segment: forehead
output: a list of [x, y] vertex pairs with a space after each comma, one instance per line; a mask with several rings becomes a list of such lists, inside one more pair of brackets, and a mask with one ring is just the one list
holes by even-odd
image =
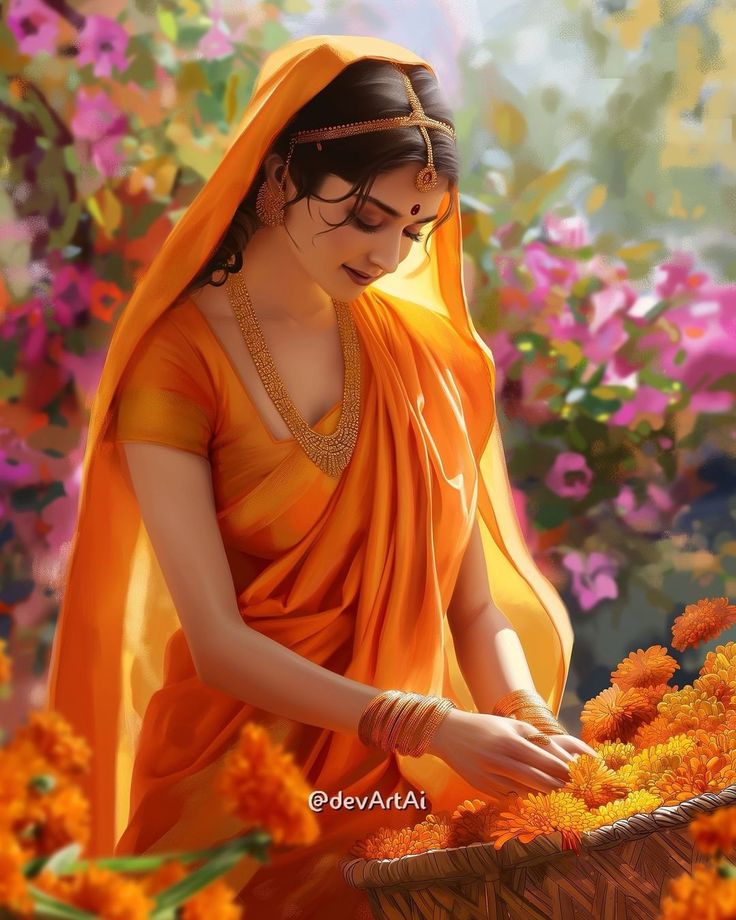
[[[441, 202], [449, 186], [449, 180], [439, 175], [437, 185], [434, 189], [426, 191], [416, 190], [415, 177], [421, 168], [421, 164], [409, 163], [399, 169], [376, 176], [368, 193], [371, 198], [377, 199], [399, 212], [400, 216], [406, 218], [413, 216], [418, 218], [438, 213]], [[377, 207], [367, 200], [366, 204]]]

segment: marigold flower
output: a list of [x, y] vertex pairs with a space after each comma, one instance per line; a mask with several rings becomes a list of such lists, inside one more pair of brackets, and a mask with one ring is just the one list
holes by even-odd
[[208, 885], [198, 891], [184, 902], [180, 909], [181, 920], [239, 920], [242, 915], [242, 909], [235, 901], [235, 894], [223, 879], [219, 878], [214, 880]]
[[670, 737], [672, 733], [672, 727], [668, 716], [660, 714], [650, 722], [642, 724], [637, 730], [632, 740], [634, 747], [639, 750], [665, 743]]
[[660, 920], [691, 920], [695, 918], [706, 920], [728, 920], [736, 915], [736, 881], [720, 877], [715, 867], [709, 865], [695, 864], [692, 873], [685, 873], [668, 881], [660, 907]]
[[694, 689], [702, 691], [705, 696], [709, 696], [723, 704], [726, 709], [736, 709], [736, 681], [724, 679], [722, 673], [706, 673], [694, 679], [693, 684]]
[[451, 815], [453, 846], [463, 846], [476, 842], [487, 842], [491, 841], [490, 832], [494, 826], [499, 814], [498, 806], [481, 799], [464, 800]]
[[430, 815], [412, 827], [397, 829], [382, 827], [364, 839], [356, 842], [350, 850], [350, 855], [357, 858], [370, 859], [394, 859], [405, 855], [423, 853], [433, 849], [443, 849], [456, 845], [452, 841], [453, 830], [448, 815]]
[[697, 847], [701, 852], [709, 854], [730, 854], [736, 847], [736, 806], [718, 808], [710, 813], [698, 816], [688, 825], [688, 830]]
[[142, 888], [146, 894], [155, 895], [177, 883], [183, 879], [188, 874], [185, 866], [179, 859], [172, 859], [163, 863], [141, 880]]
[[608, 741], [600, 742], [593, 741], [591, 746], [599, 755], [610, 769], [616, 770], [625, 763], [627, 763], [636, 750], [635, 744], [629, 742], [625, 743]]
[[87, 868], [71, 875], [57, 876], [45, 868], [34, 879], [34, 886], [76, 907], [100, 917], [113, 918], [117, 920], [147, 920], [155, 906], [155, 901], [145, 893], [141, 883], [90, 863]]
[[22, 871], [23, 867], [27, 860], [27, 855], [9, 830], [0, 830], [0, 907], [21, 912], [25, 916], [29, 916], [33, 908], [33, 902], [28, 890], [27, 880]]
[[0, 685], [6, 685], [10, 683], [12, 676], [12, 660], [7, 654], [7, 643], [5, 639], [0, 639]]
[[262, 827], [268, 830], [275, 844], [309, 844], [319, 836], [319, 825], [308, 805], [310, 790], [300, 770], [294, 763], [292, 754], [284, 750], [281, 744], [273, 745], [264, 727], [254, 723], [246, 723], [241, 731], [237, 746], [226, 755], [225, 764], [217, 780], [218, 788], [247, 828]]
[[77, 786], [68, 783], [57, 786], [48, 793], [31, 791], [28, 799], [26, 817], [34, 826], [34, 840], [37, 855], [49, 855], [62, 847], [74, 842], [84, 845], [88, 844], [91, 828], [90, 803]]
[[635, 688], [622, 690], [617, 684], [605, 689], [595, 697], [585, 703], [580, 717], [582, 725], [581, 738], [588, 743], [592, 741], [630, 741], [641, 723], [651, 711], [650, 702]]
[[527, 843], [539, 836], [552, 834], [559, 831], [562, 839], [562, 849], [572, 849], [579, 853], [582, 833], [591, 828], [589, 812], [584, 802], [567, 791], [555, 790], [549, 793], [531, 793], [516, 800], [508, 811], [502, 812], [499, 817], [496, 828], [491, 831], [491, 836], [495, 838], [494, 847], [499, 850], [509, 839], [517, 838], [522, 843]]
[[603, 827], [636, 814], [649, 814], [657, 808], [662, 805], [662, 797], [647, 790], [631, 790], [626, 797], [606, 803], [591, 811], [590, 818], [593, 828]]
[[627, 784], [629, 789], [645, 788], [651, 790], [655, 780], [668, 770], [676, 768], [682, 761], [695, 747], [695, 740], [683, 733], [674, 736], [661, 743], [645, 747], [632, 756], [629, 762], [621, 767], [617, 772], [620, 779]]
[[725, 749], [729, 739], [724, 735], [712, 737], [705, 733], [701, 733], [701, 740], [690, 754], [683, 758], [678, 766], [668, 770], [655, 780], [652, 791], [661, 794], [665, 805], [675, 805], [706, 792], [719, 792], [736, 781], [736, 749]]
[[664, 647], [660, 645], [653, 645], [644, 650], [639, 649], [630, 653], [626, 658], [621, 661], [611, 675], [611, 682], [624, 690], [634, 687], [638, 688], [653, 687], [667, 683], [680, 665], [669, 655]]
[[688, 647], [696, 647], [700, 644], [715, 638], [728, 628], [736, 623], [736, 605], [731, 605], [726, 597], [702, 598], [694, 604], [687, 605], [683, 614], [676, 618], [672, 627], [673, 647], [683, 652]]
[[627, 795], [629, 789], [609, 767], [599, 758], [595, 758], [587, 754], [581, 754], [568, 764], [569, 779], [563, 788], [584, 801], [588, 808], [592, 808], [615, 799], [621, 798]]
[[722, 673], [725, 680], [733, 680], [736, 675], [736, 642], [731, 641], [722, 645], [718, 645], [715, 650], [709, 651], [706, 655], [702, 666], [699, 672], [700, 675], [711, 673]]
[[736, 716], [733, 712], [728, 713], [723, 703], [708, 694], [705, 688], [688, 685], [678, 690], [666, 693], [658, 706], [659, 714], [667, 718], [670, 728], [670, 733], [680, 733], [698, 729], [708, 732], [716, 732], [733, 724]]
[[27, 750], [28, 745], [32, 745], [49, 764], [63, 774], [71, 776], [89, 771], [91, 759], [91, 749], [85, 738], [75, 735], [69, 723], [56, 711], [33, 711], [29, 715], [27, 724], [19, 728], [9, 745], [10, 749], [22, 747]]

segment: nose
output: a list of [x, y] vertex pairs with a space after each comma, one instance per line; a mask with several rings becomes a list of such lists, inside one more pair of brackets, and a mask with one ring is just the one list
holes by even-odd
[[371, 263], [379, 267], [382, 273], [388, 274], [395, 272], [401, 260], [401, 248], [402, 236], [394, 237], [387, 233], [382, 240], [376, 242], [369, 256]]

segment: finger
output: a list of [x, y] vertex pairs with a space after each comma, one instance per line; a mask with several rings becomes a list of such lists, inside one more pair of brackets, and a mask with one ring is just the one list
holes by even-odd
[[[524, 750], [520, 757], [525, 763], [564, 781], [568, 780], [568, 759], [565, 755], [566, 752], [561, 750], [552, 743], [544, 747], [529, 739], [540, 733], [532, 726], [528, 726], [529, 730], [526, 734], [521, 734], [521, 739], [524, 743]], [[551, 743], [553, 736], [548, 736]]]
[[598, 752], [583, 741], [571, 735], [566, 735], [562, 736], [555, 736], [561, 745], [564, 745], [566, 750], [571, 752], [575, 755], [584, 754], [597, 758], [600, 756]]
[[516, 784], [529, 786], [535, 792], [548, 792], [559, 789], [563, 785], [565, 780], [538, 768], [526, 762], [521, 762], [500, 754], [494, 759], [494, 769], [497, 773], [510, 779]]

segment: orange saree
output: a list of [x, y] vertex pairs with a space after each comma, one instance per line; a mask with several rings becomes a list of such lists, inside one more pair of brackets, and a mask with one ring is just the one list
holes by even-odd
[[[355, 736], [290, 721], [206, 687], [200, 682], [131, 489], [120, 440], [149, 440], [200, 453], [210, 459], [218, 519], [244, 623], [326, 668], [375, 687], [446, 696], [465, 709], [475, 708], [458, 666], [445, 614], [473, 523], [479, 522], [493, 598], [520, 636], [537, 689], [557, 715], [569, 667], [573, 637], [567, 613], [558, 595], [531, 559], [515, 516], [495, 411], [493, 359], [473, 326], [463, 291], [460, 209], [429, 238], [429, 259], [419, 245], [393, 275], [383, 277], [350, 304], [362, 348], [360, 429], [350, 463], [338, 480], [323, 474], [293, 439], [277, 440], [266, 430], [228, 358], [193, 301], [176, 297], [217, 244], [275, 134], [299, 107], [350, 62], [367, 57], [432, 67], [409, 51], [385, 40], [353, 36], [316, 36], [290, 43], [267, 58], [239, 131], [216, 171], [171, 233], [137, 287], [115, 328], [90, 420], [78, 517], [51, 661], [47, 705], [63, 714], [94, 748], [93, 768], [84, 785], [93, 810], [89, 856], [202, 848], [235, 836], [242, 830], [214, 794], [213, 778], [245, 721], [258, 721], [293, 754], [311, 786], [329, 793], [425, 792], [430, 811], [454, 808], [464, 797], [484, 796], [433, 755], [413, 758], [365, 748]], [[319, 815], [321, 838], [311, 847], [273, 852], [267, 866], [245, 859], [225, 877], [240, 893], [248, 917], [368, 917], [366, 896], [345, 886], [337, 865], [355, 839], [381, 826], [404, 826], [425, 817], [422, 810], [325, 811]], [[339, 403], [314, 427], [329, 434], [338, 424]], [[101, 539], [114, 523], [114, 543]]]

